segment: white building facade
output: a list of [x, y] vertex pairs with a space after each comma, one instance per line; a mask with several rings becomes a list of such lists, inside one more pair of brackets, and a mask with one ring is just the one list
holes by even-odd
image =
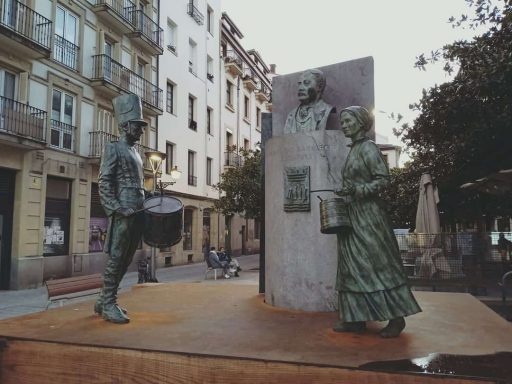
[[[157, 119], [163, 112], [163, 92], [158, 86], [158, 57], [163, 51], [163, 31], [159, 24], [159, 0], [2, 0], [0, 10], [0, 182], [0, 289], [16, 289], [40, 286], [43, 280], [101, 271], [106, 257], [102, 250], [107, 220], [98, 200], [97, 185], [99, 161], [105, 142], [118, 139], [117, 125], [113, 118], [111, 99], [117, 95], [130, 92], [141, 96], [148, 128], [137, 149], [143, 155], [145, 151], [156, 147]], [[142, 245], [137, 257], [148, 251]]]
[[[223, 246], [235, 254], [259, 252], [259, 227], [253, 220], [243, 220], [239, 217], [224, 217], [213, 210], [214, 201], [221, 195], [214, 187], [220, 180], [220, 175], [229, 167], [240, 165], [239, 148], [255, 149], [260, 140], [261, 113], [266, 112], [270, 94], [269, 70], [255, 51], [246, 51], [239, 42], [243, 36], [227, 15], [221, 13], [221, 0], [181, 0], [162, 4], [160, 23], [163, 27], [166, 41], [160, 64], [160, 88], [164, 89], [165, 99], [163, 115], [159, 118], [158, 149], [168, 156], [162, 165], [161, 181], [176, 183], [167, 188], [167, 193], [180, 199], [184, 206], [184, 223], [183, 240], [175, 246], [160, 251], [157, 257], [157, 267], [202, 261], [207, 250], [212, 246], [218, 247]], [[171, 179], [171, 171], [175, 166], [182, 172], [178, 180]], [[261, 86], [266, 92], [266, 98], [256, 98]]]

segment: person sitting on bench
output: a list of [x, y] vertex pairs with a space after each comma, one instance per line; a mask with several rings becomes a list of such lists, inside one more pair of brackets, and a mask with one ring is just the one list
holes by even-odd
[[226, 261], [228, 262], [231, 269], [232, 270], [229, 271], [234, 273], [235, 277], [239, 277], [239, 276], [238, 272], [242, 270], [239, 263], [236, 259], [231, 257], [229, 253], [224, 250], [224, 246], [219, 248], [218, 256], [220, 261]]
[[208, 257], [209, 265], [213, 268], [221, 268], [223, 269], [224, 277], [228, 279], [229, 278], [230, 278], [229, 270], [230, 266], [229, 267], [229, 262], [225, 261], [220, 261], [214, 246], [212, 246], [209, 253]]

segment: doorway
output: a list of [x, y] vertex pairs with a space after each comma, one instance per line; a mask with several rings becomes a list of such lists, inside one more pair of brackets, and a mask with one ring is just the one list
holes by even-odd
[[244, 224], [242, 227], [241, 233], [242, 231], [242, 255], [248, 254], [247, 253], [247, 232], [246, 227]]
[[13, 217], [14, 195], [15, 173], [16, 172], [0, 168], [0, 289], [9, 289], [10, 281], [12, 228]]

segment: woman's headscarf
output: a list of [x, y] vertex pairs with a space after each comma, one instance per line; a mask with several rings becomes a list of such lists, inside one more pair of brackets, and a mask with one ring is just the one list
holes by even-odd
[[339, 118], [343, 112], [347, 112], [354, 116], [365, 132], [369, 131], [372, 128], [374, 119], [372, 114], [365, 108], [361, 106], [351, 106], [344, 108], [339, 112]]

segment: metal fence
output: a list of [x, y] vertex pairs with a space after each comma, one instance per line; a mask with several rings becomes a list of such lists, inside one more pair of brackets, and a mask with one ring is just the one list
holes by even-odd
[[46, 142], [46, 123], [47, 115], [46, 111], [41, 110], [5, 97], [0, 97], [0, 132], [4, 132], [15, 135], [25, 137], [42, 142]]
[[[505, 272], [510, 268], [511, 252], [512, 248], [500, 251], [498, 245], [498, 232], [484, 233], [474, 233], [463, 232], [459, 233], [421, 234], [396, 234], [404, 269], [412, 285], [418, 282], [429, 283], [427, 282], [459, 281], [468, 285], [481, 285], [488, 281], [498, 281]], [[512, 233], [505, 233], [506, 237], [512, 239]]]

